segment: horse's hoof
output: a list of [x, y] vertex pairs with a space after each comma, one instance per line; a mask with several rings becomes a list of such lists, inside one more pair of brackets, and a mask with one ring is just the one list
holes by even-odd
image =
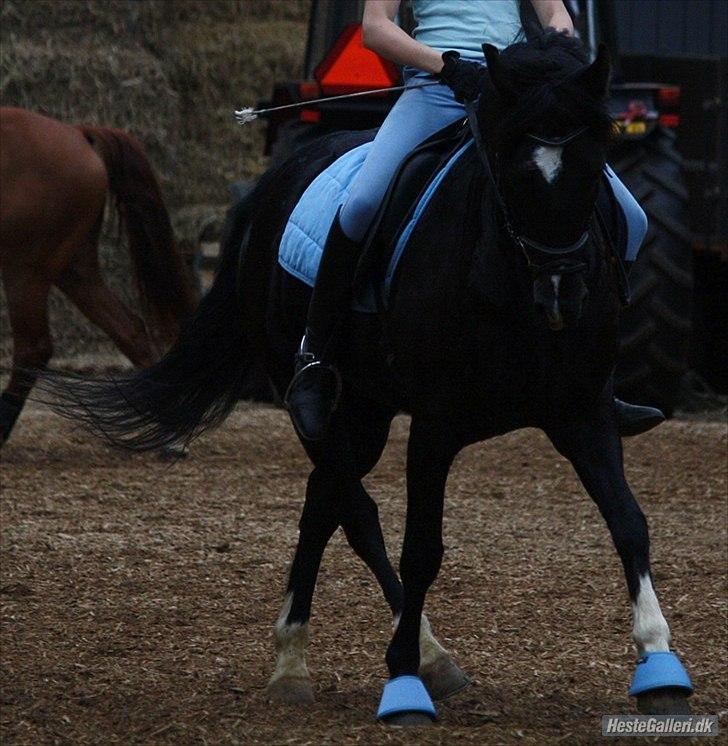
[[688, 700], [688, 695], [684, 690], [673, 688], [663, 688], [645, 692], [636, 696], [637, 702], [637, 709], [641, 714], [650, 715], [690, 715], [690, 706]]
[[285, 676], [271, 681], [266, 688], [266, 696], [269, 701], [283, 704], [294, 705], [306, 705], [313, 704], [315, 699], [310, 679], [303, 677], [297, 677]]
[[445, 655], [420, 668], [419, 675], [433, 700], [442, 700], [454, 695], [470, 684], [471, 680], [459, 667], [450, 656]]
[[410, 727], [417, 726], [428, 726], [433, 724], [433, 718], [425, 713], [419, 712], [406, 712], [402, 713], [395, 713], [380, 720], [387, 726], [406, 726]]

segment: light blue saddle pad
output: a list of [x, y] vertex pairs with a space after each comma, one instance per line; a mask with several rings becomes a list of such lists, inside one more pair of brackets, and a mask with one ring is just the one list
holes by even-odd
[[[338, 159], [316, 177], [303, 194], [290, 216], [280, 243], [278, 260], [283, 269], [309, 286], [314, 285], [325, 242], [338, 209], [347, 199], [352, 182], [358, 173], [371, 147], [371, 141], [352, 149]], [[431, 181], [419, 200], [410, 220], [400, 235], [385, 276], [383, 296], [386, 300], [397, 266], [416, 225], [443, 179], [464, 152], [473, 144], [472, 139], [459, 148]], [[354, 310], [376, 312], [376, 295], [373, 287], [368, 287], [353, 303]]]

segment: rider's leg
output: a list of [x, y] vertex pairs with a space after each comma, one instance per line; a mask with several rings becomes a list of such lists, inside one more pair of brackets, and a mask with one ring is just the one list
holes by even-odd
[[[627, 264], [634, 262], [646, 235], [648, 226], [647, 216], [631, 193], [608, 165], [605, 168], [606, 181], [624, 218], [625, 235], [621, 237], [620, 245], [616, 247], [620, 255]], [[622, 437], [640, 434], [654, 428], [666, 419], [660, 410], [653, 407], [632, 405], [615, 398], [615, 404], [619, 433]]]
[[403, 159], [418, 145], [441, 129], [465, 116], [464, 106], [454, 100], [454, 93], [444, 84], [415, 88], [422, 83], [435, 82], [434, 76], [419, 72], [406, 69], [405, 76], [408, 85], [414, 86], [404, 92], [390, 112], [379, 130], [368, 155], [352, 186], [348, 197], [341, 210], [341, 225], [345, 234], [355, 241], [362, 241], [379, 207], [392, 178]]
[[[335, 219], [325, 245], [308, 314], [306, 333], [296, 360], [297, 371], [286, 395], [286, 403], [299, 436], [308, 440], [319, 440], [325, 436], [330, 417], [338, 402], [339, 376], [333, 364], [338, 329], [350, 306], [352, 285], [364, 236], [398, 167], [409, 152], [430, 136], [463, 116], [463, 106], [454, 100], [451, 90], [445, 84], [411, 89], [405, 91], [390, 112], [374, 140], [366, 160], [355, 180], [348, 197]], [[408, 80], [413, 86], [423, 81], [423, 76], [417, 73]]]

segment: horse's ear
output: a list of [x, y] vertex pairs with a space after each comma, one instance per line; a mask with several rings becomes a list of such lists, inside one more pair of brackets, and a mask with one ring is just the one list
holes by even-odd
[[494, 46], [485, 42], [482, 46], [490, 79], [498, 92], [504, 99], [514, 99], [514, 93], [510, 86], [505, 79], [498, 49]]
[[589, 92], [593, 97], [599, 100], [605, 99], [609, 91], [609, 86], [611, 74], [611, 64], [609, 52], [605, 44], [600, 43], [595, 60], [580, 74], [579, 81]]
[[482, 48], [486, 62], [489, 68], [498, 64], [499, 58], [499, 51], [494, 45], [487, 43], [482, 44]]

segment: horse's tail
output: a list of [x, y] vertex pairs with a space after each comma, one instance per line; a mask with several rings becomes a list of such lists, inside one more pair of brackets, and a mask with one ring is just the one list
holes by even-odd
[[171, 444], [186, 443], [204, 431], [220, 424], [246, 390], [249, 375], [255, 368], [259, 355], [247, 332], [243, 308], [238, 287], [238, 274], [241, 260], [247, 245], [254, 198], [250, 197], [237, 206], [232, 226], [223, 242], [220, 262], [214, 282], [192, 316], [182, 326], [179, 337], [168, 352], [153, 366], [122, 377], [91, 379], [46, 371], [40, 378], [41, 399], [66, 418], [81, 421], [114, 445], [136, 450], [148, 450]]
[[196, 303], [195, 293], [181, 253], [176, 245], [170, 220], [158, 182], [141, 144], [131, 135], [121, 130], [104, 127], [80, 126], [82, 132], [103, 159], [107, 170], [110, 192], [114, 199], [121, 225], [127, 236], [137, 288], [146, 306], [151, 312], [163, 335], [170, 340], [176, 336], [180, 322], [192, 312]]

